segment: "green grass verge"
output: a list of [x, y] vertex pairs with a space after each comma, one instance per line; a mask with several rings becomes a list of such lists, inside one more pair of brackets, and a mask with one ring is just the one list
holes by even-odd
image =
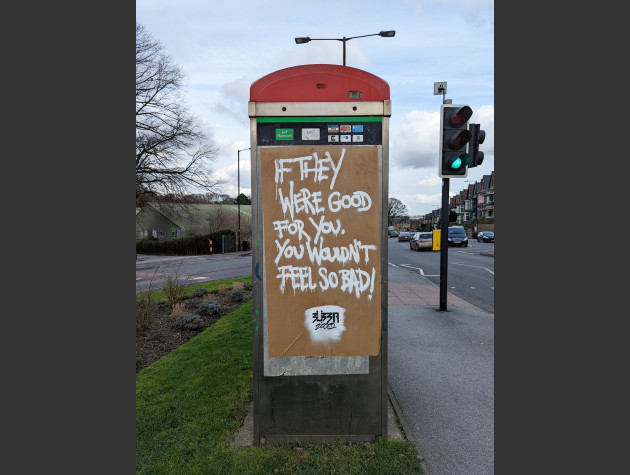
[[[225, 284], [227, 289], [230, 290], [234, 282], [252, 282], [252, 275], [233, 278], [191, 285], [186, 287], [187, 291], [186, 296], [189, 296], [192, 291], [197, 288], [203, 288], [211, 292], [218, 292], [220, 284]], [[166, 295], [163, 290], [157, 290], [151, 291], [151, 297], [152, 301], [159, 304], [166, 301], [167, 299]], [[136, 295], [137, 300], [146, 295], [146, 292], [141, 292]]]
[[[415, 446], [407, 441], [395, 441], [379, 438], [368, 446], [338, 442], [331, 444], [287, 444], [276, 447], [236, 447], [233, 442], [245, 416], [252, 392], [252, 302], [248, 302], [166, 356], [136, 374], [136, 473], [227, 474], [399, 474], [422, 473]], [[203, 284], [217, 287], [223, 281]], [[303, 449], [299, 452], [294, 449], [298, 446]]]

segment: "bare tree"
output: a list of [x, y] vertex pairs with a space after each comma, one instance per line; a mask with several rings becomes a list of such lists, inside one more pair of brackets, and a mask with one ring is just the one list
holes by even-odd
[[210, 190], [222, 184], [219, 180], [213, 179], [210, 164], [216, 160], [217, 149], [206, 137], [201, 128], [201, 121], [187, 109], [183, 96], [182, 89], [185, 76], [180, 67], [174, 64], [169, 56], [165, 52], [164, 46], [150, 35], [141, 24], [136, 23], [136, 199], [140, 201], [143, 196], [161, 194], [183, 195], [188, 188], [195, 187], [204, 190]]
[[406, 206], [399, 200], [395, 198], [389, 198], [388, 203], [388, 225], [392, 225], [395, 218], [400, 218], [408, 216], [408, 211]]

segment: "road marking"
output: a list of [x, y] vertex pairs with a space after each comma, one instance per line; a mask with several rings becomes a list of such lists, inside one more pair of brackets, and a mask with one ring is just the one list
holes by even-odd
[[423, 269], [411, 266], [407, 264], [402, 264], [400, 265], [406, 268], [418, 270], [420, 274], [424, 276], [424, 274]]
[[[399, 266], [403, 266], [404, 268], [418, 270], [421, 275], [425, 277], [437, 277], [441, 276], [439, 274], [435, 275], [430, 275], [424, 274], [423, 269], [411, 266], [407, 264], [402, 264]], [[395, 266], [396, 267], [400, 267], [393, 264], [390, 264]]]
[[452, 264], [457, 265], [472, 267], [477, 268], [483, 269], [489, 272], [493, 275], [494, 275], [494, 272], [484, 267], [479, 266], [469, 265], [466, 264], [453, 262]]

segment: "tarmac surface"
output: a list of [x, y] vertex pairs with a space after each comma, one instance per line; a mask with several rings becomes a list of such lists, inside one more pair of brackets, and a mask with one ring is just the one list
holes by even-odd
[[[388, 438], [394, 440], [410, 440], [418, 449], [425, 473], [429, 475], [494, 474], [494, 314], [487, 312], [452, 294], [447, 292], [447, 311], [439, 311], [440, 288], [427, 278], [391, 264], [388, 270]], [[252, 444], [253, 417], [253, 403], [236, 440], [236, 445], [246, 446]], [[480, 254], [493, 258], [494, 250]]]
[[415, 444], [423, 458], [427, 473], [432, 475], [494, 474], [494, 314], [485, 311], [447, 292], [447, 311], [439, 311], [439, 287], [426, 278], [402, 268], [389, 265], [388, 350], [388, 382], [401, 410], [397, 411], [405, 437]]

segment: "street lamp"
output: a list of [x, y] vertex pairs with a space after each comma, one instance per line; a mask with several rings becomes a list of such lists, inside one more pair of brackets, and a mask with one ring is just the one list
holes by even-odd
[[334, 40], [343, 42], [343, 66], [346, 66], [346, 42], [352, 39], [370, 36], [393, 37], [395, 36], [395, 30], [388, 31], [382, 31], [378, 33], [374, 34], [364, 35], [352, 37], [334, 38], [324, 38], [320, 39], [307, 37], [299, 37], [295, 38], [296, 44], [302, 44], [307, 43], [314, 40]]
[[238, 150], [237, 158], [238, 182], [237, 205], [238, 203], [238, 251], [241, 252], [241, 238], [240, 215], [240, 152], [251, 149], [249, 148]]

